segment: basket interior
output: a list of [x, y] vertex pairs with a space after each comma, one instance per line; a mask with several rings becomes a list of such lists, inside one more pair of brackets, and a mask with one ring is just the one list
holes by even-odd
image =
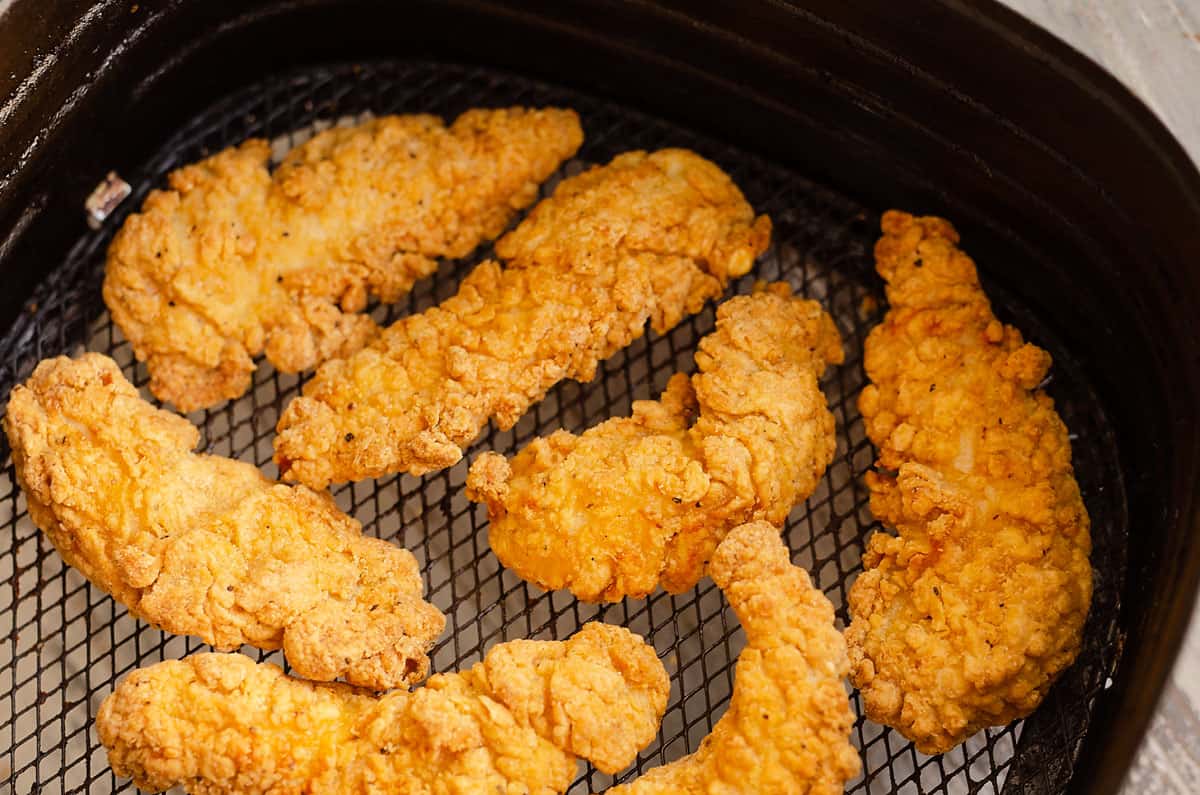
[[[748, 292], [756, 279], [786, 280], [801, 294], [820, 300], [839, 323], [848, 358], [822, 382], [837, 422], [838, 452], [815, 494], [792, 512], [784, 533], [794, 557], [832, 601], [844, 626], [846, 594], [858, 571], [864, 540], [876, 529], [861, 479], [875, 458], [857, 410], [864, 337], [887, 307], [871, 258], [880, 208], [868, 208], [787, 170], [702, 135], [579, 93], [492, 70], [429, 62], [393, 61], [311, 68], [258, 82], [204, 110], [125, 178], [135, 190], [100, 230], [83, 237], [40, 285], [26, 310], [0, 340], [0, 400], [45, 357], [87, 349], [108, 353], [143, 391], [148, 376], [107, 314], [100, 294], [105, 246], [122, 221], [171, 170], [251, 136], [268, 137], [280, 152], [317, 128], [374, 113], [433, 112], [449, 118], [472, 106], [564, 105], [580, 112], [586, 137], [582, 150], [542, 189], [546, 193], [564, 176], [630, 149], [682, 146], [694, 149], [726, 168], [758, 212], [770, 214], [775, 228], [772, 247], [730, 293]], [[576, 432], [629, 411], [631, 400], [656, 397], [674, 371], [691, 371], [696, 340], [714, 328], [712, 306], [662, 337], [651, 333], [602, 365], [593, 383], [561, 383], [508, 433], [489, 428], [456, 467], [420, 478], [393, 476], [337, 488], [334, 497], [372, 533], [411, 549], [422, 564], [430, 600], [448, 615], [448, 629], [432, 654], [435, 672], [471, 666], [494, 643], [520, 638], [563, 639], [592, 618], [625, 625], [652, 641], [672, 677], [672, 695], [659, 737], [615, 780], [582, 765], [572, 793], [592, 792], [695, 750], [728, 705], [742, 633], [715, 586], [707, 578], [693, 591], [600, 607], [578, 603], [566, 593], [546, 594], [503, 570], [488, 548], [486, 510], [467, 501], [462, 492], [468, 464], [483, 449], [511, 454], [535, 437], [563, 427]], [[114, 779], [91, 725], [99, 703], [131, 669], [209, 649], [194, 639], [169, 636], [129, 617], [124, 609], [68, 568], [29, 518], [13, 476], [6, 440], [0, 440], [0, 580], [11, 584], [0, 592], [0, 746], [0, 778], [10, 780], [13, 792], [133, 792], [131, 782]], [[862, 754], [864, 773], [846, 788], [851, 793], [1061, 792], [1070, 778], [1097, 694], [1111, 684], [1118, 657], [1117, 606], [1125, 569], [1127, 518], [1113, 434], [1080, 367], [1035, 318], [988, 281], [989, 261], [979, 262], [997, 313], [1053, 354], [1055, 363], [1048, 389], [1071, 433], [1076, 474], [1093, 521], [1095, 596], [1080, 657], [1030, 719], [980, 733], [952, 752], [933, 758], [918, 753], [900, 735], [863, 719], [858, 696], [852, 741]], [[276, 372], [264, 361], [255, 374], [253, 391], [236, 401], [188, 416], [201, 428], [203, 450], [255, 462], [271, 477], [273, 426], [302, 381]], [[385, 322], [452, 296], [459, 279], [491, 251], [485, 247], [466, 260], [447, 262], [398, 304], [373, 310]], [[281, 662], [281, 657], [247, 649], [248, 655]]]

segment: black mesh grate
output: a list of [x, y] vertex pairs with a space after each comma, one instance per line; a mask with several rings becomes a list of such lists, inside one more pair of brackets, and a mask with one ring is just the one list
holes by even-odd
[[[872, 271], [871, 249], [878, 230], [875, 213], [770, 163], [652, 118], [570, 91], [489, 70], [429, 63], [389, 62], [305, 70], [258, 83], [206, 110], [171, 139], [136, 173], [123, 175], [136, 190], [104, 228], [80, 239], [65, 262], [45, 278], [25, 312], [0, 341], [0, 397], [43, 357], [89, 349], [112, 354], [139, 387], [148, 379], [105, 311], [100, 295], [104, 248], [121, 221], [170, 170], [249, 136], [272, 137], [280, 148], [296, 142], [295, 131], [362, 113], [431, 112], [450, 117], [472, 106], [559, 104], [576, 108], [583, 118], [587, 142], [564, 174], [625, 150], [673, 145], [694, 148], [729, 171], [758, 211], [770, 214], [776, 229], [772, 248], [734, 291], [748, 291], [753, 278], [784, 279], [835, 314], [849, 357], [823, 384], [838, 422], [839, 452], [816, 494], [793, 512], [785, 532], [796, 562], [808, 569], [845, 618], [845, 593], [859, 568], [863, 540], [874, 530], [860, 478], [874, 458], [854, 403], [864, 382], [861, 344], [880, 312], [863, 299], [882, 301], [882, 286]], [[694, 750], [728, 704], [741, 632], [710, 580], [679, 597], [661, 593], [603, 608], [579, 604], [565, 594], [543, 594], [502, 569], [487, 547], [485, 511], [461, 494], [468, 461], [487, 448], [510, 454], [533, 437], [563, 427], [577, 431], [629, 410], [630, 400], [655, 396], [676, 369], [690, 369], [695, 343], [714, 324], [711, 307], [663, 337], [650, 335], [604, 364], [592, 384], [562, 383], [510, 432], [488, 431], [457, 467], [419, 479], [403, 476], [341, 487], [335, 497], [373, 533], [411, 549], [422, 562], [431, 601], [448, 614], [449, 626], [434, 655], [434, 669], [445, 672], [469, 665], [494, 643], [515, 638], [564, 638], [592, 617], [627, 626], [652, 640], [672, 676], [672, 695], [659, 738], [619, 780]], [[128, 792], [133, 786], [113, 777], [91, 728], [92, 715], [118, 679], [134, 668], [208, 648], [195, 640], [169, 636], [136, 621], [64, 563], [31, 521], [13, 479], [6, 440], [0, 440], [0, 524], [0, 582], [0, 693], [0, 760], [0, 781], [8, 779], [13, 792]], [[1109, 684], [1119, 653], [1117, 610], [1127, 535], [1124, 495], [1112, 438], [1098, 402], [1072, 360], [1035, 320], [992, 290], [997, 309], [1055, 355], [1055, 377], [1049, 388], [1073, 434], [1077, 474], [1094, 522], [1096, 593], [1083, 653], [1037, 713], [1023, 723], [984, 732], [944, 757], [924, 757], [896, 733], [860, 719], [853, 733], [865, 771], [847, 790], [857, 793], [1061, 792], [1068, 780], [1098, 692]], [[193, 414], [208, 451], [253, 461], [271, 475], [272, 429], [299, 382], [264, 365], [256, 372], [253, 393], [217, 409]], [[377, 308], [381, 320], [417, 311], [447, 297], [486, 249], [467, 261], [446, 263], [398, 306]], [[571, 792], [601, 790], [612, 780], [587, 768]]]

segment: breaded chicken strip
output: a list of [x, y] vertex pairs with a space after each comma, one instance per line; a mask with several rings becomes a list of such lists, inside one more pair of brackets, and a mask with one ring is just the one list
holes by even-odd
[[452, 465], [490, 419], [505, 430], [562, 379], [591, 380], [599, 363], [643, 334], [647, 320], [661, 334], [721, 292], [729, 279], [746, 273], [769, 242], [770, 220], [756, 217], [736, 187], [717, 166], [686, 150], [663, 150], [652, 154], [633, 152], [567, 180], [495, 247], [508, 266], [486, 261], [465, 279], [456, 295], [439, 306], [398, 321], [367, 348], [350, 357], [328, 361], [287, 408], [278, 425], [276, 460], [285, 477], [316, 487], [399, 472], [420, 474]]
[[1049, 397], [1037, 388], [1051, 366], [1050, 356], [994, 317], [971, 260], [956, 247], [959, 238], [947, 221], [892, 212], [883, 217], [883, 236], [876, 247], [877, 269], [886, 281], [890, 312], [865, 342], [865, 367], [871, 382], [858, 401], [870, 437], [879, 450], [877, 472], [867, 475], [873, 513], [899, 534], [875, 533], [864, 556], [865, 572], [856, 580], [849, 597], [852, 622], [847, 631], [854, 683], [862, 691], [867, 717], [896, 728], [925, 753], [943, 753], [984, 727], [1003, 724], [1032, 712], [1054, 680], [1076, 658], [1091, 597], [1089, 520], [1072, 472], [1069, 436]]
[[802, 570], [792, 565], [776, 527], [764, 521], [735, 527], [716, 550], [710, 570], [714, 582], [721, 588], [746, 632], [747, 644], [737, 660], [731, 706], [694, 754], [644, 774], [630, 784], [609, 789], [609, 795], [723, 795], [773, 793], [832, 795], [844, 792], [845, 783], [860, 771], [860, 758], [848, 740], [854, 719], [843, 681], [849, 667], [843, 638], [835, 628], [833, 607]]
[[535, 200], [539, 184], [578, 149], [583, 137], [576, 113], [565, 110], [468, 110], [447, 129], [438, 117], [423, 115], [383, 117], [354, 127], [327, 130], [290, 152], [273, 175], [268, 169], [270, 145], [257, 138], [171, 173], [168, 190], [151, 192], [141, 211], [127, 220], [109, 250], [103, 294], [115, 320], [151, 373], [151, 392], [186, 412], [244, 394], [255, 366], [251, 358], [264, 351], [276, 368], [292, 373], [359, 349], [377, 334], [376, 324], [362, 312], [370, 294], [392, 303], [409, 290], [414, 281], [433, 272], [438, 257], [461, 257], [502, 232], [516, 211]]
[[340, 511], [328, 495], [268, 481], [252, 464], [192, 452], [200, 435], [187, 420], [144, 402], [110, 358], [90, 352], [75, 361], [64, 357], [42, 361], [26, 384], [13, 389], [4, 420], [17, 474], [33, 521], [44, 531], [66, 561], [137, 616], [168, 632], [197, 636], [219, 648], [232, 649], [246, 643], [265, 650], [283, 647], [292, 666], [303, 676], [324, 680], [342, 678], [378, 690], [416, 683], [427, 675], [429, 649], [444, 627], [443, 614], [422, 598], [422, 581], [413, 554], [375, 538], [362, 536], [360, 524]]
[[467, 480], [467, 497], [489, 505], [489, 542], [500, 561], [523, 578], [549, 590], [566, 588], [585, 601], [611, 601], [648, 595], [660, 584], [672, 593], [694, 587], [716, 547], [732, 527], [759, 518], [780, 527], [793, 507], [812, 493], [835, 451], [834, 421], [817, 381], [828, 364], [842, 362], [841, 341], [831, 318], [814, 302], [794, 297], [782, 282], [763, 292], [733, 298], [718, 308], [716, 330], [701, 340], [696, 356], [698, 375], [675, 374], [659, 401], [635, 401], [632, 417], [608, 420], [578, 436], [562, 430], [534, 441], [510, 461], [495, 453], [485, 453], [474, 462]]
[[286, 676], [276, 665], [256, 664], [242, 655], [201, 654], [135, 671], [103, 702], [97, 718], [97, 732], [117, 776], [131, 776], [140, 788], [156, 791], [180, 784], [190, 793], [249, 795], [253, 793], [437, 793], [465, 795], [500, 793], [543, 795], [565, 792], [575, 777], [578, 756], [609, 773], [625, 768], [654, 737], [667, 703], [669, 680], [653, 649], [627, 629], [591, 622], [566, 642], [518, 640], [494, 646], [482, 662], [461, 673], [433, 675], [422, 689], [377, 697], [341, 684], [318, 685]]

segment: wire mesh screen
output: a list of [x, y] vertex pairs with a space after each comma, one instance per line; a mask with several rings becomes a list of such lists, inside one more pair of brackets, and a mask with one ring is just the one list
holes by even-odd
[[[113, 232], [168, 171], [250, 136], [270, 137], [278, 154], [316, 128], [369, 113], [434, 112], [449, 118], [472, 106], [563, 105], [579, 110], [587, 138], [579, 156], [546, 185], [628, 149], [690, 146], [728, 170], [758, 211], [770, 214], [776, 228], [772, 247], [732, 292], [747, 292], [755, 279], [787, 280], [798, 292], [820, 300], [838, 321], [848, 356], [822, 383], [838, 424], [838, 453], [815, 494], [791, 514], [785, 533], [796, 563], [806, 568], [837, 608], [843, 626], [847, 590], [859, 569], [864, 540], [875, 529], [861, 477], [875, 459], [854, 402], [864, 383], [861, 346], [883, 309], [882, 284], [873, 273], [871, 251], [878, 229], [876, 213], [771, 163], [647, 116], [575, 92], [484, 69], [422, 62], [387, 62], [308, 69], [255, 84], [202, 112], [135, 173], [123, 174], [135, 191], [100, 230], [81, 238], [66, 261], [47, 275], [23, 314], [0, 341], [0, 397], [43, 357], [89, 349], [111, 354], [140, 388], [148, 378], [108, 316], [100, 296], [104, 250]], [[576, 432], [630, 409], [631, 400], [655, 397], [676, 370], [690, 371], [696, 342], [714, 327], [711, 307], [663, 336], [649, 335], [605, 363], [592, 383], [562, 383], [508, 433], [488, 429], [456, 467], [421, 478], [397, 476], [340, 487], [334, 496], [369, 532], [411, 549], [422, 563], [430, 600], [448, 615], [448, 626], [433, 655], [434, 671], [453, 671], [470, 665], [497, 642], [520, 638], [565, 638], [591, 618], [627, 626], [652, 641], [672, 677], [671, 699], [659, 736], [616, 781], [694, 751], [728, 705], [742, 634], [711, 581], [678, 596], [661, 593], [604, 607], [580, 604], [565, 593], [545, 594], [502, 569], [488, 547], [486, 512], [462, 496], [468, 462], [485, 449], [511, 454], [535, 437], [563, 427]], [[138, 621], [64, 563], [27, 515], [3, 439], [0, 488], [0, 639], [0, 778], [14, 792], [130, 792], [132, 784], [114, 779], [91, 725], [99, 704], [123, 675], [140, 666], [209, 649], [194, 639], [169, 636]], [[1049, 389], [1073, 435], [1076, 472], [1094, 522], [1096, 593], [1082, 654], [1030, 720], [981, 733], [947, 755], [926, 758], [897, 734], [859, 717], [851, 738], [862, 754], [864, 773], [847, 787], [853, 793], [1060, 792], [1068, 781], [1098, 693], [1109, 684], [1119, 653], [1117, 614], [1127, 530], [1113, 439], [1098, 402], [1068, 353], [1030, 316], [992, 290], [996, 309], [1054, 355], [1056, 364]], [[249, 395], [193, 416], [206, 451], [252, 461], [270, 475], [274, 423], [301, 382], [261, 364]], [[486, 247], [467, 260], [448, 262], [397, 305], [374, 310], [385, 322], [452, 296], [461, 277], [491, 251]], [[614, 780], [582, 765], [573, 792], [601, 791]], [[282, 660], [247, 647], [251, 657]]]

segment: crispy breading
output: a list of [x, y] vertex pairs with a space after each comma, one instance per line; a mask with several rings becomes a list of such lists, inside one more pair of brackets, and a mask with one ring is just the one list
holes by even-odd
[[273, 175], [268, 169], [270, 145], [256, 138], [171, 173], [168, 189], [150, 193], [140, 212], [128, 218], [110, 247], [103, 293], [115, 321], [149, 368], [152, 393], [186, 412], [242, 395], [250, 384], [254, 356], [264, 351], [276, 368], [292, 373], [359, 349], [377, 334], [379, 328], [362, 312], [370, 294], [392, 303], [435, 269], [437, 257], [461, 257], [502, 232], [517, 210], [536, 200], [538, 185], [578, 149], [583, 136], [573, 111], [512, 109], [466, 111], [448, 129], [437, 116], [385, 116], [350, 128], [328, 129], [290, 152]]
[[193, 452], [200, 434], [187, 420], [143, 401], [110, 358], [90, 352], [75, 360], [63, 357], [42, 361], [26, 384], [13, 389], [4, 420], [16, 471], [32, 518], [71, 566], [127, 607], [131, 613], [169, 632], [197, 636], [223, 650], [249, 644], [264, 649], [282, 648], [299, 674], [321, 680], [343, 677], [353, 683], [378, 689], [414, 684], [428, 673], [428, 651], [446, 623], [442, 613], [422, 598], [423, 585], [415, 558], [407, 551], [362, 534], [359, 523], [339, 510], [327, 494], [271, 482], [249, 463]]
[[770, 220], [755, 215], [731, 180], [717, 166], [686, 150], [664, 150], [653, 153], [631, 152], [565, 181], [514, 230], [496, 243], [496, 251], [508, 266], [486, 261], [465, 279], [456, 295], [435, 308], [399, 320], [367, 348], [350, 357], [327, 361], [286, 409], [278, 425], [276, 460], [286, 477], [315, 487], [398, 472], [420, 474], [452, 465], [490, 419], [505, 430], [556, 383], [564, 379], [591, 380], [599, 363], [643, 334], [647, 320], [661, 334], [721, 292], [729, 279], [745, 273], [769, 242]]
[[896, 728], [926, 753], [945, 752], [985, 726], [1004, 724], [1032, 712], [1054, 680], [1077, 656], [1091, 597], [1089, 520], [1073, 475], [1068, 434], [1049, 397], [1038, 388], [1051, 365], [1050, 356], [994, 317], [971, 260], [957, 248], [958, 235], [946, 220], [887, 212], [876, 251], [877, 269], [886, 281], [891, 310], [865, 341], [865, 368], [872, 382], [858, 400], [868, 434], [879, 450], [877, 471], [867, 476], [873, 514], [899, 534], [875, 533], [864, 556], [864, 570], [849, 593], [852, 622], [847, 631], [854, 684], [861, 689], [867, 717]]
[[475, 460], [467, 480], [467, 497], [489, 505], [489, 542], [500, 561], [520, 576], [548, 590], [565, 588], [585, 601], [617, 601], [627, 596], [642, 598], [660, 585], [674, 593], [694, 587], [717, 545], [732, 527], [759, 518], [780, 527], [793, 507], [813, 492], [836, 448], [834, 421], [817, 381], [828, 364], [842, 361], [840, 338], [832, 320], [816, 302], [793, 297], [786, 283], [748, 296], [737, 296], [718, 307], [716, 329], [700, 341], [696, 358], [698, 375], [675, 374], [659, 401], [635, 401], [632, 417], [611, 419], [577, 436], [562, 430], [533, 441], [510, 461], [489, 452]]
[[481, 663], [461, 673], [435, 675], [419, 690], [375, 696], [338, 683], [322, 685], [287, 677], [276, 665], [256, 664], [242, 655], [201, 654], [135, 671], [101, 704], [96, 729], [116, 775], [132, 777], [140, 788], [157, 791], [180, 784], [190, 793], [245, 795], [256, 793], [412, 793], [473, 795], [477, 793], [562, 793], [572, 784], [579, 756], [609, 773], [626, 767], [654, 737], [667, 702], [669, 680], [653, 649], [627, 629], [591, 622], [565, 642], [520, 640], [494, 646]]
[[737, 659], [731, 705], [696, 752], [608, 791], [609, 795], [723, 795], [773, 793], [832, 795], [844, 792], [845, 783], [860, 771], [860, 758], [848, 739], [855, 720], [843, 681], [849, 667], [844, 640], [834, 625], [834, 610], [828, 599], [812, 585], [806, 572], [790, 563], [788, 552], [774, 525], [760, 521], [734, 528], [715, 551], [710, 576], [722, 590], [745, 630], [747, 644]]

